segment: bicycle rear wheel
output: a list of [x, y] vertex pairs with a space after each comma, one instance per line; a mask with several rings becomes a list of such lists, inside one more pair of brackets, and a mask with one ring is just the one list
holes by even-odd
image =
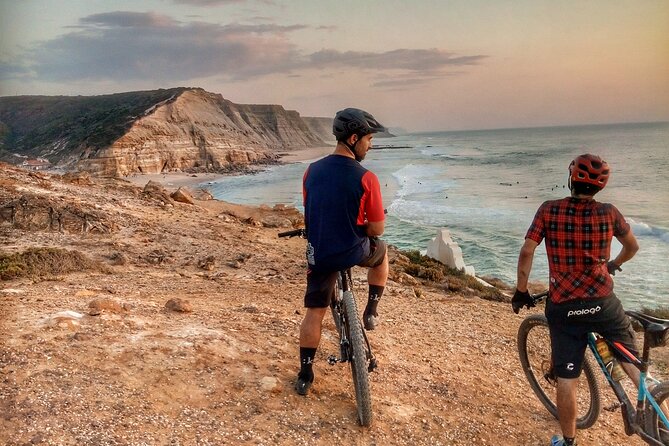
[[356, 399], [359, 422], [363, 426], [370, 426], [373, 418], [368, 373], [367, 357], [366, 353], [364, 336], [362, 330], [362, 326], [358, 317], [355, 299], [351, 291], [345, 291], [343, 294], [343, 303], [345, 310], [351, 353], [349, 360], [351, 365], [353, 381], [356, 395]]
[[[524, 372], [532, 389], [541, 402], [554, 417], [558, 418], [556, 399], [557, 378], [552, 374], [551, 353], [551, 345], [547, 321], [544, 315], [536, 314], [526, 318], [519, 327], [517, 341], [520, 360]], [[592, 426], [598, 418], [601, 406], [599, 389], [595, 374], [587, 356], [583, 364], [583, 372], [579, 378], [577, 390], [577, 417], [576, 424], [578, 429], [586, 429]]]
[[[669, 430], [663, 423], [658, 416], [657, 413], [647, 401], [645, 412], [645, 418], [647, 423], [646, 432], [655, 439], [661, 441], [664, 445], [669, 445]], [[669, 398], [669, 382], [666, 381], [659, 384], [651, 391], [651, 395], [659, 405], [667, 402], [667, 398]]]

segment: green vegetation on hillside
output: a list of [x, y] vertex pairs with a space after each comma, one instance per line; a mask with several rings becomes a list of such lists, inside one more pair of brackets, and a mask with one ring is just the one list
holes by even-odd
[[449, 267], [438, 261], [422, 254], [416, 250], [411, 251], [399, 251], [401, 254], [395, 262], [394, 268], [400, 268], [406, 273], [414, 277], [423, 281], [427, 284], [443, 289], [448, 292], [455, 292], [464, 295], [474, 295], [488, 300], [499, 301], [508, 300], [497, 286], [487, 286], [478, 281], [475, 277], [470, 276], [459, 270]]
[[174, 88], [96, 96], [26, 96], [0, 97], [0, 123], [5, 124], [0, 126], [0, 147], [5, 151], [31, 156], [45, 156], [53, 163], [67, 156], [79, 156], [85, 148], [91, 148], [95, 151], [110, 145], [127, 131], [135, 120], [156, 104], [176, 97], [187, 88]]
[[24, 277], [46, 277], [78, 271], [95, 270], [101, 270], [101, 265], [97, 262], [93, 261], [78, 251], [72, 251], [56, 248], [32, 248], [20, 253], [10, 254], [0, 254], [0, 280], [9, 280]]

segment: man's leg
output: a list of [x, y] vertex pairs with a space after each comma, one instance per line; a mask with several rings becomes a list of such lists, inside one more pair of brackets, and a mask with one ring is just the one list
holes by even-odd
[[578, 379], [557, 378], [557, 406], [560, 426], [565, 439], [573, 439], [576, 435], [576, 422], [577, 408], [576, 391]]
[[389, 265], [388, 256], [386, 250], [382, 262], [378, 265], [369, 269], [368, 272], [368, 279], [369, 291], [367, 304], [363, 314], [363, 320], [366, 329], [373, 330], [376, 326], [378, 314], [377, 307], [387, 282], [389, 270]]
[[322, 308], [307, 308], [305, 317], [302, 321], [300, 328], [300, 347], [311, 348], [317, 348], [320, 342], [321, 334], [322, 321], [328, 307]]
[[296, 384], [296, 389], [299, 394], [306, 395], [314, 379], [313, 368], [313, 361], [320, 342], [322, 323], [327, 307], [323, 308], [307, 308], [305, 316], [300, 327], [300, 370]]

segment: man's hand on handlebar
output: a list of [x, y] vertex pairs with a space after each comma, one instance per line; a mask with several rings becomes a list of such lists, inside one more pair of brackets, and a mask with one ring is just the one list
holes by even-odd
[[511, 301], [514, 313], [518, 314], [520, 310], [523, 306], [527, 306], [527, 308], [533, 307], [536, 305], [529, 292], [529, 291], [522, 292], [516, 289]]

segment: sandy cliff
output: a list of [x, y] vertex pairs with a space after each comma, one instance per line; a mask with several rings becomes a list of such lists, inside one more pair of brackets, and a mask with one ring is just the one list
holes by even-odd
[[133, 173], [157, 173], [179, 170], [218, 171], [274, 161], [278, 150], [317, 146], [324, 144], [317, 135], [313, 134], [295, 111], [288, 111], [277, 105], [239, 105], [226, 100], [221, 96], [197, 89], [183, 91], [175, 100], [158, 105], [147, 115], [135, 121], [129, 131], [109, 147], [99, 151], [93, 157], [80, 161], [79, 166], [83, 169], [99, 174], [110, 176], [123, 176]]

